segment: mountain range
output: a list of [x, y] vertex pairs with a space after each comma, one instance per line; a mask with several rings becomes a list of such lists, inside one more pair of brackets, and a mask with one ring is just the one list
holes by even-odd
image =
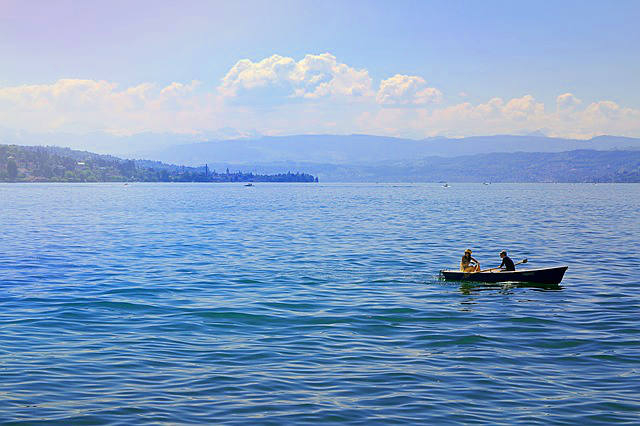
[[36, 133], [0, 128], [0, 144], [59, 146], [130, 158], [141, 158], [194, 166], [215, 162], [244, 165], [285, 161], [337, 164], [359, 164], [412, 159], [434, 156], [449, 157], [500, 152], [559, 152], [584, 149], [595, 150], [626, 149], [640, 149], [640, 139], [616, 136], [600, 136], [589, 139], [576, 139], [547, 137], [542, 134], [478, 136], [459, 138], [435, 137], [418, 140], [372, 135], [318, 135], [258, 136], [248, 139], [218, 139], [212, 134], [138, 133], [130, 135], [118, 135], [106, 132], [95, 132], [84, 134], [60, 133]]
[[[159, 167], [160, 162], [181, 166], [187, 166], [222, 171], [229, 169], [237, 172], [258, 174], [311, 173], [322, 181], [415, 182], [447, 181], [452, 182], [640, 182], [640, 139], [615, 136], [600, 136], [586, 140], [547, 137], [539, 134], [522, 136], [512, 135], [480, 136], [454, 139], [441, 137], [416, 140], [370, 135], [304, 135], [196, 142], [197, 138], [193, 135], [181, 139], [181, 135], [148, 133], [131, 136], [116, 136], [100, 133], [83, 136], [75, 135], [68, 140], [62, 135], [50, 135], [36, 145], [95, 146], [96, 141], [111, 152], [137, 152], [133, 155], [119, 154], [124, 157], [144, 158], [136, 163], [147, 169], [166, 168], [167, 164]], [[0, 132], [0, 143], [12, 143], [22, 145], [27, 141], [37, 142], [32, 134], [10, 134]]]
[[640, 150], [617, 151], [575, 150], [553, 153], [495, 153], [468, 155], [455, 157], [429, 157], [412, 160], [404, 160], [363, 164], [336, 164], [287, 161], [249, 165], [233, 165], [222, 163], [209, 163], [210, 169], [221, 170], [228, 168], [239, 171], [266, 174], [278, 173], [285, 170], [303, 171], [318, 177], [321, 182], [640, 182]]
[[576, 150], [616, 150], [640, 149], [640, 139], [614, 136], [600, 136], [588, 140], [553, 138], [542, 136], [523, 136], [503, 135], [470, 137], [457, 139], [435, 138], [416, 140], [366, 135], [300, 135], [296, 136], [266, 137], [250, 140], [231, 140], [213, 141], [178, 145], [155, 151], [146, 152], [144, 156], [156, 160], [196, 166], [206, 163], [253, 164], [280, 162], [286, 161], [343, 165], [366, 164], [404, 160], [410, 160], [435, 156], [448, 157], [494, 153], [535, 152], [562, 152]]

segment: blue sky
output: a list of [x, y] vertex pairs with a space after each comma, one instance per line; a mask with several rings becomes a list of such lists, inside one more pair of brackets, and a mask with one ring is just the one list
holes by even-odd
[[[383, 1], [247, 1], [243, 2], [81, 1], [0, 1], [0, 115], [0, 127], [24, 129], [37, 120], [37, 131], [110, 131], [124, 133], [147, 131], [216, 133], [220, 129], [233, 129], [239, 134], [345, 133], [362, 132], [417, 137], [441, 134], [453, 136], [508, 132], [521, 133], [541, 129], [551, 135], [585, 137], [608, 132], [640, 137], [640, 69], [640, 30], [640, 1], [593, 2]], [[274, 56], [291, 59], [287, 73], [268, 78], [240, 77], [233, 83], [241, 89], [221, 94], [222, 83], [239, 61], [249, 59], [258, 72], [272, 72], [271, 67], [254, 65]], [[324, 55], [322, 70], [306, 75], [304, 57]], [[314, 77], [332, 87], [323, 91], [309, 91]], [[169, 103], [160, 92], [169, 87], [178, 88]], [[340, 72], [349, 82], [331, 83]], [[386, 94], [381, 93], [384, 80], [403, 75], [386, 83]], [[157, 115], [157, 123], [144, 115]]]

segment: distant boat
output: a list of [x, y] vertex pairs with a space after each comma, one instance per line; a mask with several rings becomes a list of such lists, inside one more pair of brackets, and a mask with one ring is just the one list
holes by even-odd
[[447, 183], [446, 183], [442, 186], [445, 188], [449, 188], [451, 186]]
[[444, 270], [440, 271], [441, 276], [444, 280], [451, 281], [467, 281], [488, 283], [509, 282], [527, 282], [543, 284], [559, 284], [569, 266], [560, 266], [556, 267], [533, 269], [525, 269], [513, 271], [504, 271], [466, 272], [451, 270]]
[[489, 185], [491, 184], [487, 182], [483, 182], [483, 185]]
[[248, 183], [243, 186], [247, 187], [250, 187], [255, 186], [251, 183]]

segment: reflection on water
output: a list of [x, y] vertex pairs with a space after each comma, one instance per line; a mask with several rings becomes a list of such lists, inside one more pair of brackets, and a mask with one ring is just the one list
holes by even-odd
[[514, 289], [531, 289], [534, 291], [558, 291], [564, 288], [559, 284], [547, 284], [533, 283], [513, 282], [491, 283], [483, 283], [461, 282], [460, 284], [460, 293], [467, 295], [471, 294], [472, 292], [491, 291], [499, 290], [499, 292], [506, 293]]

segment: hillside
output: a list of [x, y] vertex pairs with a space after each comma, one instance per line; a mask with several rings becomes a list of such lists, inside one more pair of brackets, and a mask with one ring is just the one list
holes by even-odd
[[414, 180], [464, 182], [640, 182], [640, 150], [630, 151], [611, 151], [576, 150], [567, 152], [551, 153], [506, 153], [484, 154], [451, 158], [433, 158], [398, 163], [387, 166], [387, 177], [403, 180]]
[[67, 148], [32, 146], [0, 145], [0, 182], [111, 182], [126, 181], [163, 182], [313, 182], [318, 180], [307, 173], [295, 173], [255, 174], [251, 172], [229, 172], [228, 168], [221, 174], [205, 166], [199, 167], [188, 167], [147, 160], [127, 160], [112, 156], [73, 150]]

